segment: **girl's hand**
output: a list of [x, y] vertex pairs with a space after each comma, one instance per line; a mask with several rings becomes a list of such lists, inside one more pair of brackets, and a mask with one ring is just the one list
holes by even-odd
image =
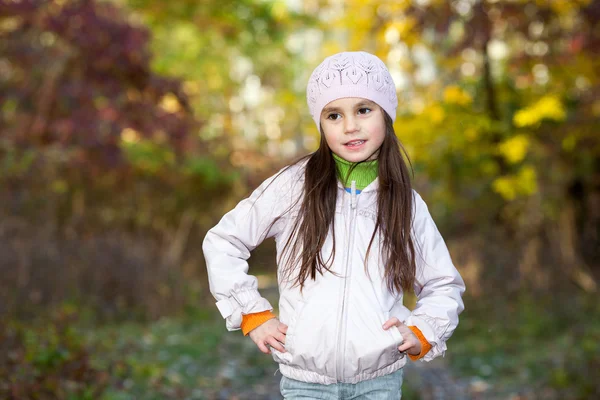
[[284, 347], [288, 325], [283, 324], [276, 318], [272, 318], [257, 327], [248, 333], [248, 335], [255, 343], [261, 352], [267, 354], [271, 353], [269, 346], [281, 352], [286, 352]]
[[395, 317], [394, 317], [386, 321], [382, 329], [387, 330], [392, 327], [396, 327], [401, 334], [404, 340], [402, 344], [397, 349], [402, 352], [406, 352], [411, 355], [420, 355], [422, 346], [420, 341], [410, 328]]

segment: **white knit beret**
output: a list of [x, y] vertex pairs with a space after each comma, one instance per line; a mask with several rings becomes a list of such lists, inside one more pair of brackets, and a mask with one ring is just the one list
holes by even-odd
[[307, 101], [310, 113], [319, 130], [320, 127], [320, 115], [323, 108], [330, 102], [341, 98], [352, 97], [358, 97], [367, 99], [376, 103], [395, 121], [398, 102], [395, 85], [391, 76], [384, 63], [376, 56], [366, 52], [343, 52], [327, 57], [312, 73], [307, 86]]

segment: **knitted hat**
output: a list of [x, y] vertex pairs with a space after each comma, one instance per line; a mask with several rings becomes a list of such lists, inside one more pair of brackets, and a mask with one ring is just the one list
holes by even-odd
[[358, 97], [370, 100], [378, 104], [394, 121], [396, 117], [396, 110], [398, 103], [395, 86], [391, 76], [384, 63], [377, 57], [369, 53], [362, 52], [343, 52], [328, 57], [313, 71], [307, 86], [307, 101], [311, 115], [317, 126], [320, 130], [320, 115], [323, 108], [330, 102], [341, 98]]

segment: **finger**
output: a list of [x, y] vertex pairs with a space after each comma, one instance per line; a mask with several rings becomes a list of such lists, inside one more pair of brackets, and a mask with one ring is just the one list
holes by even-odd
[[400, 326], [400, 322], [397, 317], [393, 317], [384, 323], [383, 328], [385, 330], [386, 330], [393, 326]]
[[266, 345], [266, 344], [262, 342], [258, 342], [257, 345], [260, 351], [266, 354], [270, 354], [270, 350]]
[[[398, 350], [402, 352], [409, 352], [407, 351], [413, 348], [416, 347], [416, 344], [409, 340], [407, 340], [398, 347]], [[416, 349], [415, 350], [416, 352]]]
[[285, 344], [286, 339], [286, 335], [281, 333], [279, 333], [272, 336], [276, 338], [276, 340], [283, 344]]
[[282, 353], [285, 352], [285, 349], [282, 344], [273, 337], [271, 337], [267, 339], [267, 340], [271, 347], [277, 350]]
[[282, 323], [281, 322], [278, 326], [278, 330], [283, 333], [286, 334], [287, 334], [288, 326]]

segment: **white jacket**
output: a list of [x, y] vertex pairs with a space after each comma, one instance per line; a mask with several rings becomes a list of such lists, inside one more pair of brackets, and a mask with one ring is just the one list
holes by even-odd
[[[348, 193], [339, 182], [335, 219], [336, 255], [331, 269], [338, 274], [326, 273], [313, 281], [308, 279], [302, 292], [278, 277], [280, 295], [279, 306], [279, 320], [288, 326], [284, 354], [271, 348], [273, 357], [279, 363], [282, 375], [297, 380], [327, 384], [339, 382], [354, 383], [388, 374], [404, 366], [407, 358], [397, 350], [403, 339], [397, 329], [383, 330], [382, 325], [393, 315], [408, 325], [417, 326], [433, 347], [423, 359], [428, 361], [446, 352], [446, 342], [458, 324], [458, 315], [464, 307], [461, 297], [465, 289], [464, 282], [452, 262], [446, 246], [432, 219], [422, 198], [414, 191], [414, 208], [413, 237], [422, 254], [417, 252], [417, 269], [414, 289], [418, 299], [416, 307], [412, 312], [403, 306], [403, 295], [389, 292], [383, 279], [383, 266], [378, 249], [379, 241], [376, 237], [367, 263], [371, 279], [366, 274], [364, 260], [377, 215], [377, 179], [359, 194]], [[269, 178], [247, 198], [243, 200], [207, 233], [203, 245], [211, 291], [229, 330], [239, 330], [243, 315], [272, 309], [272, 305], [258, 293], [256, 277], [248, 274], [248, 260], [251, 251], [267, 237], [275, 237], [278, 259], [291, 232], [302, 194], [304, 178], [304, 165], [294, 165], [280, 175]], [[325, 261], [332, 251], [331, 232], [322, 249]], [[269, 225], [295, 203], [294, 207], [279, 219], [267, 233]]]

